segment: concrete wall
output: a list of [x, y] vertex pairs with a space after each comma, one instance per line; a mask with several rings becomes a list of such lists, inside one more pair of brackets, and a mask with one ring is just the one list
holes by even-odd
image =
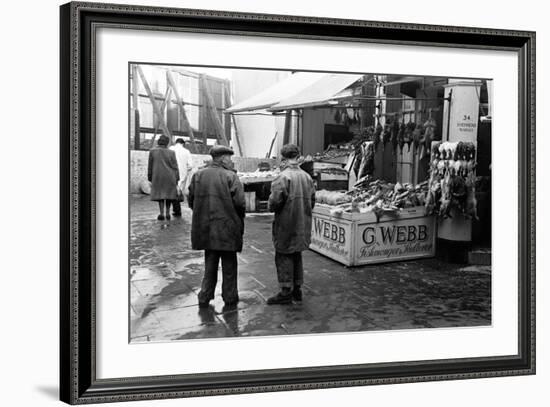
[[[149, 152], [145, 151], [131, 150], [130, 155], [130, 179], [129, 192], [133, 194], [137, 194], [141, 193], [140, 186], [141, 182], [147, 179], [147, 169]], [[236, 170], [240, 172], [252, 172], [256, 170], [260, 162], [268, 162], [273, 166], [278, 164], [277, 160], [271, 159], [267, 159], [240, 157], [235, 157], [234, 155], [233, 160]], [[198, 168], [204, 166], [207, 161], [211, 160], [210, 155], [204, 155], [192, 154], [193, 167]]]
[[130, 155], [130, 178], [129, 193], [141, 193], [140, 186], [139, 188], [140, 182], [147, 179], [148, 151], [131, 150]]

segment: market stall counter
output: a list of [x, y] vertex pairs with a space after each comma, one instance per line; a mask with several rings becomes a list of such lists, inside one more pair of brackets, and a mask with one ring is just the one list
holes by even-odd
[[318, 203], [313, 209], [312, 224], [312, 240], [310, 249], [348, 266], [353, 266], [430, 257], [435, 256], [436, 222], [435, 216], [426, 216], [424, 206], [405, 208], [397, 212], [387, 213], [378, 215], [373, 212], [339, 212], [335, 213], [332, 206]]
[[271, 182], [275, 179], [279, 172], [274, 170], [261, 170], [259, 169], [254, 172], [238, 173], [239, 178], [243, 185], [245, 193], [246, 209], [247, 212], [263, 212], [267, 211], [267, 202], [270, 192]]

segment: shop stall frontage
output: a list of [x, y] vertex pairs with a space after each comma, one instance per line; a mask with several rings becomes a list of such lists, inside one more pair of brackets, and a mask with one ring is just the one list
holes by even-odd
[[[471, 81], [434, 77], [327, 74], [295, 91], [291, 87], [279, 86], [285, 92], [255, 95], [255, 101], [262, 100], [261, 106], [240, 102], [238, 109], [228, 108], [228, 112], [235, 114], [259, 108], [265, 113], [285, 118], [283, 144], [294, 143], [300, 147], [303, 157], [302, 168], [310, 173], [317, 185], [316, 205], [313, 211], [312, 240], [311, 250], [349, 266], [440, 256], [454, 262], [467, 263], [471, 251], [481, 248], [490, 254], [490, 148], [491, 144], [490, 81], [484, 80]], [[277, 174], [277, 164], [242, 176], [246, 184], [264, 184], [255, 188], [256, 202], [248, 207], [260, 211], [269, 191], [269, 183]]]

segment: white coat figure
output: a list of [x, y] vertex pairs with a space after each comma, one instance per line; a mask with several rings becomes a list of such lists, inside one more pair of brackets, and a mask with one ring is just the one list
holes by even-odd
[[187, 194], [188, 181], [188, 177], [189, 173], [192, 168], [192, 157], [190, 151], [184, 147], [184, 139], [178, 138], [173, 146], [169, 147], [175, 152], [179, 171], [179, 186], [184, 193]]

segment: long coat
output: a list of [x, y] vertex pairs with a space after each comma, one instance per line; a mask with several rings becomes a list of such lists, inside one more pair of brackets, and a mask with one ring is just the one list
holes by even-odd
[[170, 147], [170, 150], [174, 151], [176, 156], [177, 163], [179, 171], [179, 178], [180, 186], [182, 190], [186, 188], [187, 182], [187, 178], [189, 171], [192, 167], [192, 156], [189, 150], [184, 147], [179, 143], [177, 143]]
[[243, 243], [245, 205], [244, 188], [234, 170], [225, 167], [220, 163], [214, 162], [205, 168], [200, 170], [193, 175], [189, 187], [189, 207], [193, 209], [191, 238], [193, 250], [241, 251]]
[[150, 150], [148, 164], [148, 180], [152, 183], [151, 190], [151, 200], [155, 201], [164, 200], [177, 200], [177, 184], [179, 180], [179, 172], [175, 152], [163, 146], [159, 146]]
[[271, 192], [268, 203], [269, 210], [275, 212], [272, 231], [274, 247], [277, 252], [288, 254], [303, 251], [309, 247], [311, 240], [312, 210], [315, 203], [315, 190], [312, 178], [294, 162], [290, 162], [272, 183]]

